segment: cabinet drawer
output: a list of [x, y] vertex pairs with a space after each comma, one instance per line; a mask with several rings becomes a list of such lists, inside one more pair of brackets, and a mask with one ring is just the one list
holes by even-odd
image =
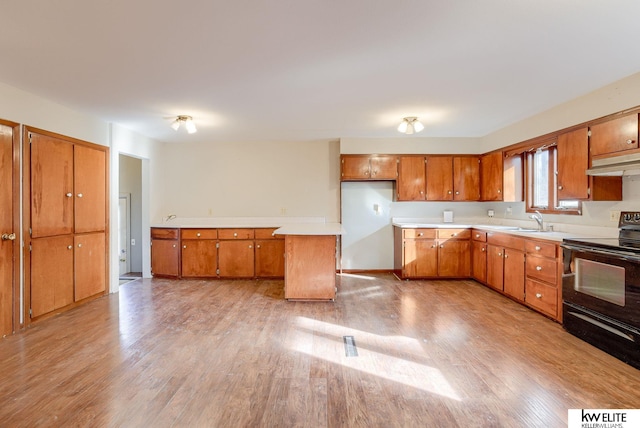
[[525, 247], [525, 241], [523, 238], [512, 235], [502, 233], [488, 232], [487, 235], [487, 242], [493, 245], [505, 247], [514, 249], [524, 251]]
[[529, 240], [525, 242], [526, 248], [526, 252], [532, 254], [543, 256], [543, 257], [556, 258], [556, 243], [537, 241], [529, 241]]
[[529, 279], [527, 279], [526, 284], [525, 302], [529, 305], [543, 313], [547, 314], [555, 318], [557, 317], [557, 304], [558, 292], [557, 288]]
[[555, 286], [557, 283], [557, 265], [556, 260], [532, 255], [527, 255], [526, 262], [526, 275], [529, 277], [535, 278], [549, 283]]
[[151, 228], [151, 238], [160, 239], [178, 239], [178, 233], [179, 229], [175, 228]]
[[470, 229], [437, 229], [437, 235], [439, 239], [469, 239], [471, 235]]
[[477, 230], [473, 230], [472, 233], [472, 239], [475, 241], [486, 242], [487, 240], [487, 233], [483, 231]]
[[436, 229], [415, 228], [417, 229], [403, 229], [403, 237], [407, 239], [436, 239]]
[[273, 236], [273, 232], [279, 228], [257, 228], [259, 229], [255, 229], [255, 239], [284, 239], [284, 235]]
[[222, 240], [245, 239], [254, 239], [254, 229], [248, 229], [245, 228], [241, 229], [218, 229], [218, 238]]
[[217, 239], [217, 229], [181, 229], [181, 235], [182, 239]]

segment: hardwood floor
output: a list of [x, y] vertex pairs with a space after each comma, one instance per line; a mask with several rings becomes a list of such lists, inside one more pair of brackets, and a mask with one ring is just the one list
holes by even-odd
[[[303, 426], [312, 427], [375, 426], [500, 427], [566, 427], [568, 408], [640, 408], [640, 372], [563, 331], [561, 326], [472, 281], [399, 281], [390, 275], [341, 276], [336, 302], [284, 302], [282, 280], [217, 281], [142, 279], [123, 284], [118, 294], [107, 296], [35, 325], [29, 330], [0, 340], [0, 426], [104, 426], [108, 427], [171, 426]], [[358, 356], [346, 357], [343, 336], [354, 336]]]

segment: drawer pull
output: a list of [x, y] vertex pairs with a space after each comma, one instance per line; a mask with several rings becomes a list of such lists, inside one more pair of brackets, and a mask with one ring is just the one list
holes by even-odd
[[423, 233], [421, 232], [417, 234], [419, 235], [417, 236], [423, 236]]
[[502, 256], [502, 253], [500, 252], [499, 251], [498, 256]]
[[536, 293], [535, 297], [536, 295], [536, 299], [537, 297], [538, 299], [542, 298], [542, 294], [540, 293]]
[[626, 142], [628, 145], [629, 143], [629, 145], [634, 143], [634, 140], [630, 139], [629, 138]]
[[202, 236], [200, 235], [202, 234], [198, 232], [196, 235], [198, 237]]
[[77, 197], [78, 195], [78, 198], [82, 198], [83, 196], [83, 194], [82, 193], [78, 193]]
[[539, 246], [535, 246], [535, 250], [538, 251], [542, 250], [541, 249], [541, 247]]
[[72, 193], [66, 193], [66, 197], [69, 198], [73, 197], [72, 196]]
[[539, 271], [543, 270], [542, 269], [542, 267], [540, 266], [536, 266], [536, 270]]
[[478, 238], [480, 237], [480, 234], [476, 234], [475, 237]]
[[453, 237], [457, 236], [457, 233], [453, 233], [452, 232], [451, 237]]
[[70, 245], [66, 248], [70, 250], [74, 247]]
[[480, 250], [483, 252], [487, 251], [486, 250], [484, 247]]
[[444, 244], [442, 244], [441, 243], [440, 248], [444, 248]]
[[183, 248], [185, 249], [188, 247], [185, 245], [183, 245]]
[[239, 236], [238, 235], [235, 231], [233, 236], [235, 237]]
[[504, 257], [505, 259], [508, 258], [508, 254], [505, 254]]

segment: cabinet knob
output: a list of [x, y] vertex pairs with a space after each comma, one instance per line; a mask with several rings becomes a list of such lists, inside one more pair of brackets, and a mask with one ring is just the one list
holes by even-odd
[[419, 235], [417, 236], [423, 236], [423, 233], [421, 232], [417, 234]]
[[541, 249], [541, 247], [539, 246], [535, 246], [535, 250], [538, 251], [542, 250]]
[[441, 243], [440, 248], [444, 248], [444, 244], [442, 244]]
[[78, 248], [81, 248], [82, 246], [82, 245], [80, 242], [78, 245]]
[[74, 247], [71, 245], [70, 245], [66, 248], [70, 250]]
[[502, 253], [500, 252], [499, 251], [498, 256], [502, 256]]
[[449, 236], [453, 237], [457, 236], [457, 233], [453, 233]]
[[449, 195], [452, 194], [452, 191], [449, 190], [448, 193]]
[[500, 194], [501, 193], [501, 189], [497, 189], [497, 193]]
[[476, 234], [475, 236], [476, 238], [480, 238], [480, 234]]
[[261, 247], [258, 243], [256, 246], [257, 249], [260, 249]]
[[176, 248], [176, 244], [172, 244], [174, 245], [171, 247]]
[[630, 139], [629, 139], [625, 142], [628, 144], [633, 144], [634, 142], [634, 140]]
[[78, 198], [82, 198], [83, 196], [83, 194], [82, 193], [78, 193], [77, 196]]
[[421, 190], [420, 193], [421, 195], [424, 194], [424, 191]]
[[188, 247], [185, 245], [183, 245], [183, 248], [185, 249]]
[[561, 185], [559, 185], [558, 188], [559, 190], [563, 190], [563, 186]]
[[483, 247], [482, 249], [481, 247], [481, 251], [484, 252], [487, 250]]
[[248, 248], [251, 249], [254, 247], [251, 245], [250, 244]]
[[374, 176], [377, 175], [377, 170], [373, 170], [375, 171], [372, 171], [372, 175]]
[[540, 266], [536, 266], [536, 270], [539, 271], [543, 270], [542, 269], [542, 267]]
[[74, 195], [70, 192], [68, 193], [66, 193], [66, 197], [69, 198], [70, 198]]
[[201, 236], [201, 233], [197, 233], [196, 236], [199, 237]]
[[10, 240], [12, 241], [16, 239], [16, 234], [14, 233], [4, 233], [1, 235], [1, 239], [4, 240]]
[[539, 299], [543, 296], [542, 295], [541, 293], [536, 293], [535, 297]]
[[461, 193], [458, 191], [456, 191], [455, 194], [458, 195]]
[[232, 236], [237, 237], [238, 235], [238, 234], [234, 232], [234, 235]]
[[504, 257], [505, 259], [508, 258], [508, 254], [505, 254]]

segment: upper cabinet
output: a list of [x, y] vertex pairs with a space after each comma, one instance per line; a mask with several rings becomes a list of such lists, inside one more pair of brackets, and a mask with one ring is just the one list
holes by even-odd
[[500, 151], [487, 154], [481, 157], [481, 171], [480, 175], [481, 183], [481, 201], [497, 201], [514, 202], [523, 200], [523, 163], [521, 155], [517, 155], [504, 157], [503, 152]]
[[480, 158], [477, 156], [467, 156], [463, 157], [453, 157], [453, 199], [457, 201], [476, 201], [480, 199]]
[[624, 152], [629, 150], [638, 149], [638, 113], [625, 116], [590, 126], [590, 137], [589, 142], [590, 144], [591, 156], [609, 155]]
[[425, 157], [421, 156], [401, 156], [399, 160], [397, 190], [397, 201], [424, 201], [426, 197], [425, 194], [426, 178]]
[[426, 200], [440, 201], [453, 199], [453, 158], [450, 156], [426, 156]]
[[557, 141], [557, 191], [559, 200], [586, 199], [589, 197], [589, 178], [585, 172], [588, 167], [589, 162], [588, 153], [588, 128], [585, 127], [559, 135]]
[[393, 155], [341, 155], [341, 181], [348, 181], [379, 180], [396, 180], [398, 175], [397, 160], [397, 156]]

